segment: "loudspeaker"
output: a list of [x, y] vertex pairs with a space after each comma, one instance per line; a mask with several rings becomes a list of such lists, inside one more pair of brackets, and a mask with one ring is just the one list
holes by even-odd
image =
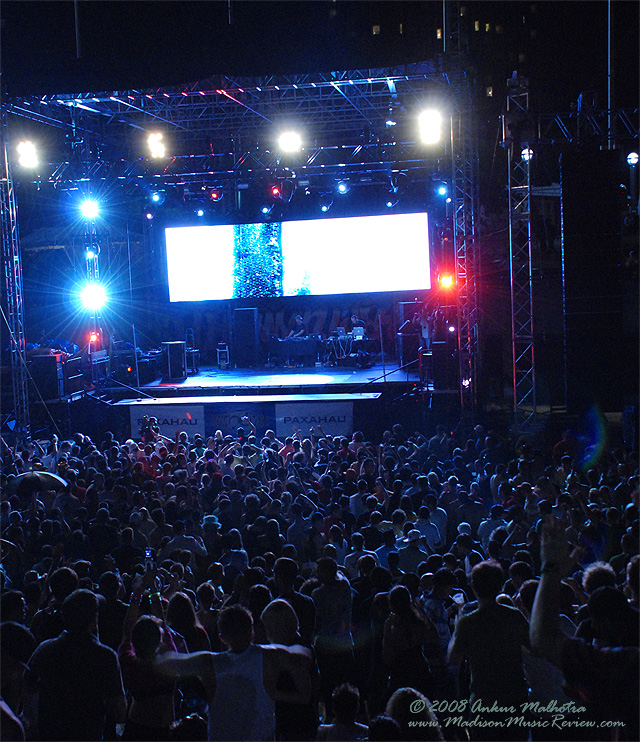
[[170, 341], [162, 343], [162, 381], [184, 381], [187, 376], [186, 351], [186, 341]]
[[43, 400], [47, 401], [52, 400], [60, 400], [64, 393], [64, 377], [61, 353], [51, 355], [35, 356], [31, 358], [30, 371], [35, 384]]
[[625, 331], [623, 295], [625, 291], [620, 265], [624, 258], [621, 248], [621, 218], [625, 205], [620, 186], [628, 177], [628, 168], [621, 150], [585, 151], [562, 154], [562, 204], [564, 227], [564, 253], [567, 385], [567, 411], [579, 415], [595, 403], [604, 411], [621, 410], [625, 396], [630, 396], [637, 387], [636, 339], [630, 343]]
[[238, 368], [245, 368], [258, 366], [259, 360], [258, 308], [243, 308], [234, 310], [233, 320], [231, 354], [231, 362]]
[[[418, 359], [418, 350], [421, 340], [421, 336], [417, 334], [407, 334], [397, 333], [397, 343], [399, 363], [401, 367]], [[409, 368], [414, 371], [418, 370], [417, 362]]]
[[458, 388], [458, 364], [455, 345], [453, 341], [434, 341], [432, 344], [432, 376], [434, 389], [439, 390], [453, 390]]
[[67, 395], [83, 391], [84, 387], [84, 376], [82, 366], [82, 359], [78, 357], [76, 358], [70, 358], [63, 364], [64, 384], [64, 393]]

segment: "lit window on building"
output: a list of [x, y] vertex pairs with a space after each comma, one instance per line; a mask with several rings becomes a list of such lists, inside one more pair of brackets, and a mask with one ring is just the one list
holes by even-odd
[[486, 89], [486, 97], [493, 97], [493, 87], [491, 86], [487, 86]]
[[459, 13], [460, 17], [464, 17], [466, 14], [466, 6], [462, 5], [464, 6], [460, 6], [460, 10]]
[[403, 33], [403, 25], [401, 22], [399, 25], [399, 32], [401, 36]]
[[479, 31], [480, 29], [480, 21], [476, 20], [474, 24], [474, 29], [475, 31]]
[[373, 25], [372, 28], [372, 34], [375, 35], [380, 35], [380, 26], [378, 25]]
[[443, 39], [442, 28], [438, 28], [436, 33], [438, 41], [439, 40]]
[[490, 32], [491, 28], [491, 27], [490, 23], [486, 23], [485, 26], [485, 32]]

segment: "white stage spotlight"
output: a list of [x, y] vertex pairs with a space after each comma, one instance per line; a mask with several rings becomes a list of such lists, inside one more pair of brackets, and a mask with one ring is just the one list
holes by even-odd
[[425, 109], [419, 116], [419, 128], [421, 141], [425, 144], [434, 144], [440, 141], [441, 133], [441, 122], [442, 118], [440, 112], [434, 109]]
[[18, 159], [18, 164], [23, 167], [28, 168], [35, 168], [38, 164], [38, 159], [35, 145], [30, 141], [22, 141], [17, 145]]
[[287, 131], [281, 133], [278, 140], [279, 147], [284, 152], [296, 152], [300, 150], [302, 146], [302, 140], [300, 134], [294, 131]]

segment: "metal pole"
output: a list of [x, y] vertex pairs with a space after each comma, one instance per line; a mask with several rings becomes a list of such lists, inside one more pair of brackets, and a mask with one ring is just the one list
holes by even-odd
[[140, 387], [139, 372], [138, 364], [137, 347], [137, 342], [136, 337], [135, 326], [132, 322], [132, 327], [133, 343], [135, 363], [136, 379], [136, 385]]
[[383, 368], [383, 374], [385, 374], [384, 380], [386, 384], [386, 376], [385, 357], [384, 353], [383, 340], [381, 320], [380, 314], [378, 313], [379, 334], [380, 340], [381, 356]]
[[611, 0], [608, 0], [607, 7], [607, 149], [612, 150], [612, 40], [611, 17]]
[[79, 5], [78, 0], [74, 0], [74, 11], [75, 31], [76, 53], [76, 58], [80, 59], [82, 55], [81, 50], [80, 26], [79, 21]]

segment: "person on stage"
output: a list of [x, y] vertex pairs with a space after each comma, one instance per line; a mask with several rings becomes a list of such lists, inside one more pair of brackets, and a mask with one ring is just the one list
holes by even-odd
[[307, 327], [303, 320], [303, 317], [300, 315], [296, 315], [294, 319], [294, 325], [287, 337], [289, 338], [298, 337], [307, 337]]
[[355, 314], [352, 314], [350, 319], [351, 325], [351, 329], [355, 328], [356, 327], [360, 327], [365, 328], [366, 326], [365, 321], [357, 316], [357, 314], [353, 313]]

